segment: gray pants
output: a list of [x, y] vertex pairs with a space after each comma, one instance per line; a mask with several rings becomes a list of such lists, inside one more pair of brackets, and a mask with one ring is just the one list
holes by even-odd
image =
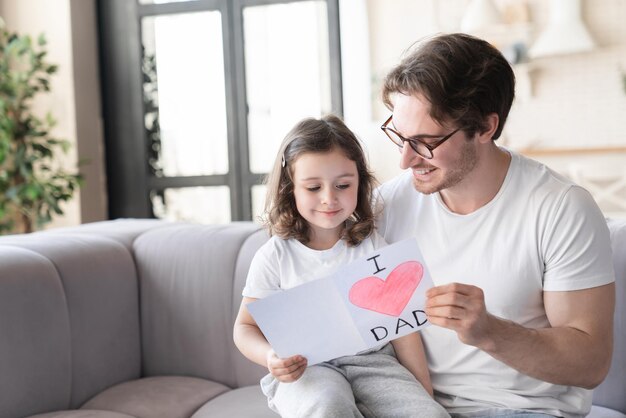
[[352, 356], [347, 356], [309, 367], [297, 381], [292, 383], [281, 383], [269, 374], [260, 381], [263, 392], [268, 398], [268, 406], [285, 418], [347, 418], [351, 417], [394, 418], [410, 417], [437, 418], [450, 418], [443, 407], [433, 400], [411, 373], [398, 362], [392, 346], [389, 344], [378, 351]]

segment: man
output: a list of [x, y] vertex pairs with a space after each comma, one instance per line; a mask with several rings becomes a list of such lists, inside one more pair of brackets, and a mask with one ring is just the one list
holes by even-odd
[[432, 326], [422, 331], [437, 400], [454, 416], [549, 416], [582, 417], [590, 410], [592, 388], [598, 385], [608, 372], [612, 350], [614, 284], [608, 228], [593, 198], [583, 189], [538, 163], [500, 147], [494, 141], [500, 136], [514, 97], [514, 75], [508, 63], [494, 47], [481, 40], [461, 33], [434, 37], [407, 55], [386, 77], [382, 97], [393, 113], [381, 128], [400, 149], [400, 165], [406, 172], [380, 187], [384, 208], [378, 228], [389, 243], [416, 236], [436, 286], [427, 293], [426, 311]]

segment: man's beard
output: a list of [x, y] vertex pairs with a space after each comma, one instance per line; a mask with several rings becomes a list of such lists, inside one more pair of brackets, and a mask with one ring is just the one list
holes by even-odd
[[471, 141], [467, 141], [463, 146], [460, 158], [452, 166], [456, 168], [450, 169], [442, 180], [438, 183], [434, 184], [428, 183], [424, 183], [415, 178], [413, 179], [413, 183], [416, 190], [424, 194], [430, 194], [438, 192], [445, 189], [453, 187], [459, 183], [474, 169], [477, 164], [478, 160], [475, 144]]

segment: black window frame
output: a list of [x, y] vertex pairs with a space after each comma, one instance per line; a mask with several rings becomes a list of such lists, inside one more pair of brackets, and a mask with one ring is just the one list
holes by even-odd
[[[228, 186], [230, 190], [231, 221], [252, 220], [252, 205], [251, 190], [253, 186], [261, 184], [264, 174], [252, 173], [249, 166], [249, 158], [243, 29], [243, 11], [245, 7], [301, 2], [310, 0], [195, 0], [157, 4], [141, 4], [136, 0], [98, 0], [99, 38], [106, 162], [109, 218], [154, 218], [150, 194], [172, 188], [215, 186]], [[222, 35], [223, 39], [229, 169], [227, 174], [218, 175], [163, 177], [156, 176], [151, 172], [148, 161], [150, 157], [149, 142], [144, 120], [141, 28], [142, 19], [149, 16], [197, 12], [218, 10], [222, 15]], [[341, 116], [343, 112], [338, 0], [321, 0], [327, 3], [330, 75], [331, 79], [331, 111]]]

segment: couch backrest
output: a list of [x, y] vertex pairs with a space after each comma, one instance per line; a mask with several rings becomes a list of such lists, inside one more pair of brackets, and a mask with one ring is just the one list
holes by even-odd
[[35, 234], [0, 237], [0, 417], [19, 417], [42, 412], [77, 407], [105, 388], [140, 376], [140, 353], [138, 287], [135, 268], [130, 251], [117, 241], [98, 236], [68, 233], [64, 234]]
[[[254, 384], [266, 373], [265, 369], [252, 363], [240, 354], [232, 342], [232, 326], [240, 304], [242, 291], [250, 262], [256, 251], [268, 238], [267, 234], [256, 225], [244, 222], [223, 226], [178, 225], [143, 234], [135, 242], [134, 250], [138, 265], [141, 287], [142, 322], [144, 369], [145, 375], [170, 374], [186, 374], [212, 379], [232, 387], [239, 387]], [[594, 404], [610, 407], [626, 413], [626, 354], [626, 221], [609, 221], [617, 282], [616, 286], [615, 341], [612, 367], [607, 379], [594, 391]]]
[[626, 414], [626, 219], [619, 220], [615, 219], [607, 221], [610, 230], [613, 255], [613, 261], [616, 277], [616, 306], [614, 320], [614, 345], [612, 363], [608, 376], [602, 384], [594, 390], [593, 404], [611, 408]]
[[[626, 413], [626, 272], [626, 220], [616, 220], [607, 220], [610, 231], [613, 254], [613, 260], [616, 276], [616, 304], [614, 328], [614, 346], [612, 363], [610, 371], [606, 379], [594, 392], [593, 403]], [[241, 298], [241, 292], [244, 286], [248, 267], [255, 252], [268, 238], [265, 232], [259, 230], [250, 236], [241, 248], [235, 278], [235, 290], [233, 294], [233, 323]], [[267, 371], [255, 365], [236, 352], [234, 362], [236, 377], [239, 386], [253, 384]]]
[[258, 226], [250, 222], [242, 222], [222, 226], [216, 225], [209, 226], [178, 224], [146, 232], [136, 239], [133, 246], [140, 284], [142, 348], [143, 358], [143, 375], [148, 376], [177, 374], [204, 378], [216, 381], [231, 387], [239, 387], [242, 380], [249, 384], [258, 383], [259, 372], [257, 367], [251, 364], [243, 367], [250, 373], [247, 380], [241, 377], [240, 370], [233, 366], [235, 359], [239, 354], [233, 343], [233, 304], [241, 299], [241, 289], [234, 289], [233, 278], [243, 270], [247, 271], [251, 257], [248, 253], [241, 262], [239, 255], [251, 235], [259, 230]]
[[[266, 371], [243, 357], [233, 344], [232, 329], [250, 262], [255, 252], [269, 237], [257, 225], [247, 222], [210, 226], [137, 221], [116, 221], [83, 226], [63, 231], [0, 238], [0, 417], [16, 417], [42, 412], [76, 407], [101, 390], [117, 383], [143, 376], [166, 375], [186, 375], [206, 378], [234, 387], [255, 384]], [[594, 391], [594, 404], [626, 412], [626, 278], [626, 221], [609, 221], [617, 280], [617, 304], [615, 318], [615, 341], [612, 367], [607, 380]]]
[[71, 350], [69, 316], [67, 310], [67, 304], [61, 279], [50, 260], [30, 250], [0, 245], [0, 417], [19, 417], [48, 410], [65, 408], [69, 405], [71, 380]]
[[[238, 257], [234, 280], [234, 287], [232, 308], [232, 318], [231, 323], [234, 323], [239, 310], [242, 298], [242, 292], [245, 285], [250, 263], [255, 253], [269, 238], [268, 233], [264, 230], [258, 230], [250, 235], [241, 248]], [[233, 367], [235, 371], [236, 383], [240, 387], [259, 383], [260, 378], [267, 374], [267, 369], [257, 365], [244, 357], [232, 342], [233, 354]]]

